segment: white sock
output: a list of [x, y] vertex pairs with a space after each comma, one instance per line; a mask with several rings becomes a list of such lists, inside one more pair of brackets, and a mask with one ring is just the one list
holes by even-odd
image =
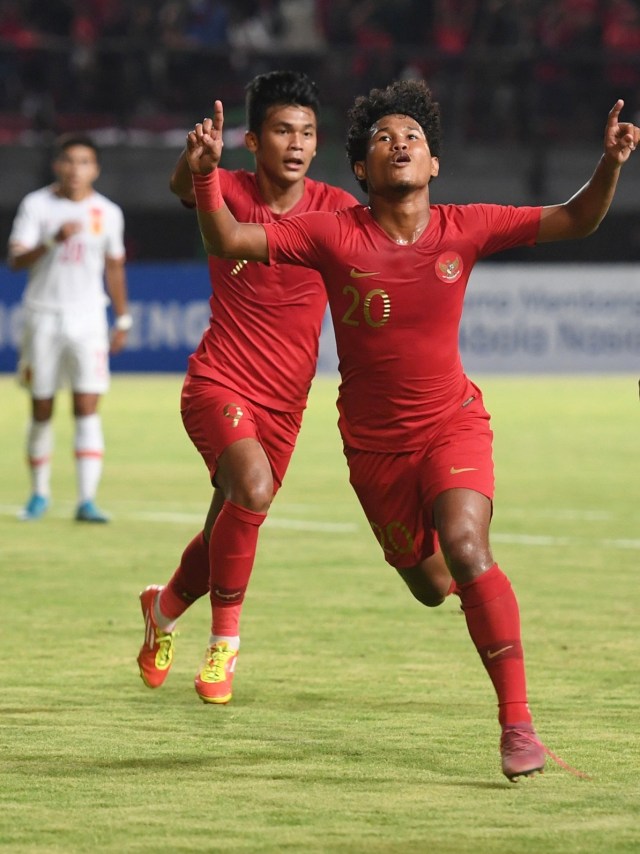
[[27, 435], [27, 453], [30, 469], [32, 489], [33, 493], [46, 497], [50, 497], [51, 457], [53, 449], [53, 432], [51, 420], [43, 421], [32, 421], [29, 425]]
[[240, 646], [240, 636], [234, 636], [233, 637], [227, 636], [217, 635], [211, 634], [209, 642], [209, 646], [213, 645], [220, 641], [226, 642], [231, 649], [238, 650]]
[[102, 473], [104, 449], [104, 442], [100, 416], [96, 413], [92, 415], [75, 417], [75, 437], [74, 446], [76, 461], [76, 471], [78, 498], [80, 503], [94, 499]]
[[159, 629], [166, 633], [170, 633], [174, 631], [177, 621], [178, 620], [169, 620], [162, 612], [160, 608], [160, 592], [157, 593], [154, 599], [153, 610], [154, 619]]

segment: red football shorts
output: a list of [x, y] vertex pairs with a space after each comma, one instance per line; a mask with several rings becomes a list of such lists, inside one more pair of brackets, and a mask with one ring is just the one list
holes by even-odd
[[373, 531], [384, 552], [385, 560], [396, 568], [411, 568], [438, 550], [437, 534], [433, 526], [433, 504], [439, 494], [451, 488], [467, 488], [481, 493], [492, 500], [494, 493], [494, 471], [492, 449], [493, 432], [479, 392], [474, 400], [460, 409], [421, 450], [404, 453], [379, 453], [345, 447], [351, 482]]
[[252, 438], [258, 441], [265, 451], [270, 464], [274, 480], [274, 494], [280, 488], [293, 452], [302, 421], [302, 411], [284, 412], [271, 410], [249, 401], [235, 392], [206, 378], [187, 375], [183, 385], [181, 400], [181, 415], [186, 431], [207, 465], [213, 484], [219, 457], [228, 446], [241, 439]]

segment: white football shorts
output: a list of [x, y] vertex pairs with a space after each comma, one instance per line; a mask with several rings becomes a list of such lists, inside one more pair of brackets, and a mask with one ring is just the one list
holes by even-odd
[[96, 394], [102, 394], [108, 390], [110, 378], [109, 365], [109, 333], [106, 312], [87, 315], [81, 312], [62, 312], [27, 309], [24, 313], [24, 322], [18, 369], [18, 378], [35, 399], [50, 399], [61, 387], [70, 386], [73, 392]]

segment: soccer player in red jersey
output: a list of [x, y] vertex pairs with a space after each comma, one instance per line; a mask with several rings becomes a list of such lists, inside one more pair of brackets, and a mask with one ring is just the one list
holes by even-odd
[[[256, 552], [259, 530], [284, 477], [297, 438], [317, 362], [319, 336], [328, 298], [318, 272], [298, 267], [208, 259], [212, 291], [210, 324], [191, 359], [182, 392], [181, 409], [184, 426], [206, 464], [215, 490], [204, 528], [186, 547], [177, 569], [165, 586], [151, 585], [140, 594], [146, 636], [138, 657], [141, 678], [152, 689], [163, 684], [173, 660], [175, 622], [196, 599], [210, 593], [212, 611], [211, 634], [203, 665], [195, 680], [196, 691], [205, 703], [228, 703], [239, 646], [239, 619]], [[255, 77], [246, 88], [247, 123], [246, 144], [255, 157], [256, 172], [220, 170], [221, 191], [229, 207], [239, 219], [267, 224], [298, 213], [321, 210], [331, 211], [358, 203], [350, 193], [306, 177], [317, 146], [318, 89], [305, 74], [278, 70]], [[188, 205], [194, 206], [192, 175], [183, 153], [171, 177], [171, 189]]]
[[[458, 332], [467, 282], [476, 260], [511, 247], [587, 236], [597, 228], [611, 204], [621, 167], [638, 144], [640, 129], [619, 119], [624, 102], [618, 100], [607, 117], [603, 155], [589, 181], [566, 203], [542, 207], [513, 207], [494, 205], [430, 205], [429, 184], [438, 174], [440, 147], [439, 107], [422, 81], [402, 81], [358, 98], [350, 112], [347, 152], [355, 175], [370, 203], [332, 213], [317, 213], [261, 225], [239, 223], [223, 202], [218, 179], [224, 109], [217, 100], [213, 114], [188, 135], [187, 156], [192, 171], [201, 231], [208, 252], [224, 257], [310, 266], [322, 273], [332, 313], [340, 362], [339, 421], [352, 483], [385, 556], [420, 601], [436, 606], [452, 588], [460, 597], [469, 633], [497, 693], [503, 773], [511, 780], [543, 770], [546, 750], [536, 735], [528, 705], [518, 605], [509, 580], [496, 563], [488, 540], [494, 489], [491, 428], [480, 390], [465, 376], [459, 352]], [[450, 572], [432, 574], [433, 557], [438, 541]]]

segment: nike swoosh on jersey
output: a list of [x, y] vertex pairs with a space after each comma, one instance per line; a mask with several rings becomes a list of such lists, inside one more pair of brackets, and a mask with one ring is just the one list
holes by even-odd
[[374, 276], [379, 275], [379, 271], [368, 272], [370, 271], [359, 271], [354, 268], [350, 269], [350, 276], [353, 278], [361, 278]]
[[450, 469], [450, 474], [454, 475], [465, 472], [473, 471], [477, 471], [479, 469], [472, 467], [455, 468], [453, 465]]

